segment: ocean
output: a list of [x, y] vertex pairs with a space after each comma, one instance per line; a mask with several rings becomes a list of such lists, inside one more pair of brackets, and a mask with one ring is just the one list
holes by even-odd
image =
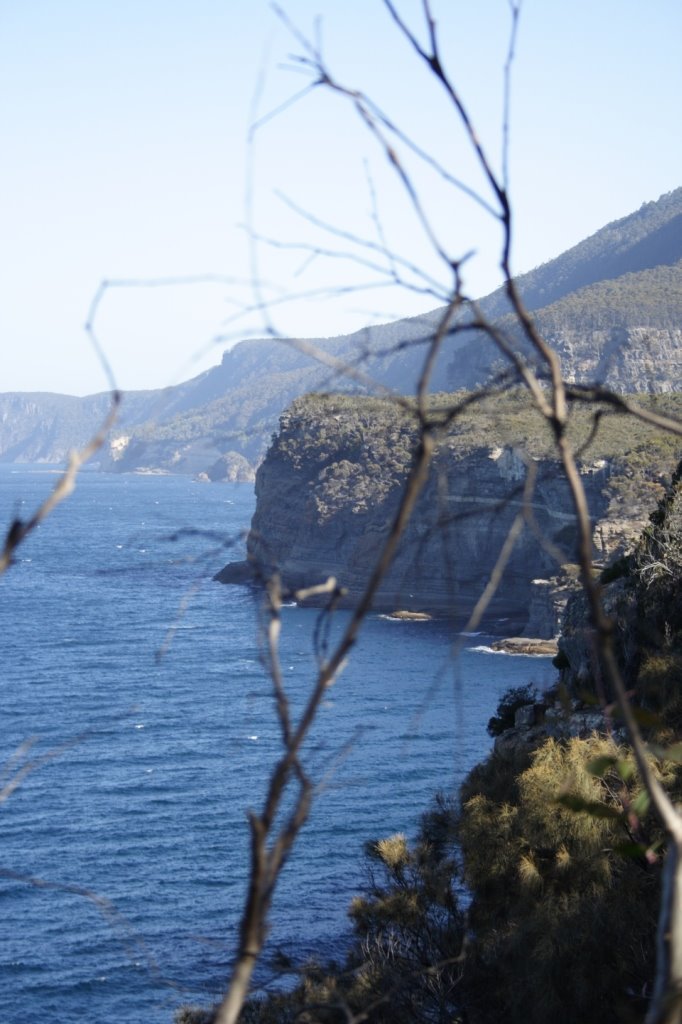
[[[255, 499], [248, 485], [203, 484], [184, 477], [116, 475], [85, 471], [74, 493], [20, 548], [16, 563], [1, 580], [2, 687], [0, 789], [18, 783], [0, 808], [0, 1022], [24, 1024], [48, 1018], [64, 1024], [169, 1024], [181, 1003], [210, 1004], [224, 990], [248, 878], [247, 809], [258, 808], [280, 746], [271, 685], [264, 669], [260, 604], [247, 589], [212, 583], [212, 575], [229, 560], [240, 557]], [[555, 678], [549, 659], [492, 654], [486, 635], [467, 637], [458, 660], [451, 655], [458, 637], [447, 622], [399, 621], [371, 614], [345, 669], [328, 693], [303, 757], [316, 786], [314, 809], [277, 886], [267, 949], [326, 957], [343, 949], [348, 932], [346, 906], [364, 882], [363, 847], [368, 840], [400, 831], [411, 836], [436, 791], [452, 792], [491, 746], [485, 727], [505, 689], [531, 681], [543, 688]], [[292, 707], [299, 710], [315, 679], [315, 610], [284, 608], [280, 658]], [[28, 515], [57, 479], [49, 466], [0, 466], [0, 526]], [[340, 613], [331, 631], [341, 631], [346, 613]]]

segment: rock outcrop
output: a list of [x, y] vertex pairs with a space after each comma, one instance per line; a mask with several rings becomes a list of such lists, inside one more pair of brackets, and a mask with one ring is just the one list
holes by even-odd
[[[373, 607], [388, 613], [396, 610], [442, 614], [464, 621], [487, 584], [513, 521], [524, 508], [523, 491], [530, 461], [537, 476], [530, 503], [535, 529], [524, 525], [488, 611], [488, 622], [508, 634], [547, 638], [557, 635], [562, 604], [571, 585], [570, 571], [551, 582], [557, 570], [554, 554], [558, 548], [567, 564], [575, 562], [576, 529], [570, 494], [557, 461], [549, 457], [523, 455], [508, 444], [488, 445], [455, 434], [442, 442], [434, 459], [431, 474], [400, 545], [394, 564], [379, 588]], [[296, 592], [333, 576], [346, 593], [345, 602], [352, 606], [360, 596], [397, 511], [415, 441], [413, 425], [390, 404], [380, 400], [318, 397], [299, 401], [282, 417], [281, 428], [256, 476], [257, 505], [248, 541], [249, 565], [263, 574], [279, 571], [285, 587]], [[619, 479], [615, 456], [582, 464], [583, 481], [596, 526], [595, 539], [601, 543]], [[247, 567], [238, 565], [217, 577], [225, 582], [243, 582]], [[536, 594], [545, 589], [544, 603], [553, 606], [552, 614], [539, 615]], [[595, 544], [595, 557], [605, 553]]]
[[207, 471], [207, 476], [212, 482], [221, 481], [240, 483], [253, 483], [255, 479], [255, 472], [246, 459], [237, 452], [229, 451], [218, 459]]
[[492, 643], [493, 650], [510, 654], [530, 656], [555, 656], [558, 651], [557, 640], [553, 638], [507, 637]]
[[[682, 680], [682, 491], [682, 462], [680, 462], [669, 487], [650, 516], [646, 527], [627, 555], [612, 563], [601, 575], [601, 592], [603, 607], [612, 625], [614, 651], [626, 685], [647, 708], [671, 714], [674, 723], [679, 719], [679, 691]], [[573, 694], [590, 691], [609, 702], [615, 695], [604, 690], [603, 673], [594, 649], [594, 632], [591, 626], [585, 595], [580, 591], [571, 596], [565, 613], [557, 663], [561, 669], [561, 682]]]

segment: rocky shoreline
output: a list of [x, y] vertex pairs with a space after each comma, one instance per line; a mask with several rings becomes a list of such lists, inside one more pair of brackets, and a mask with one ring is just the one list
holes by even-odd
[[[514, 636], [502, 636], [491, 644], [491, 649], [497, 652], [512, 655], [555, 657], [558, 653], [558, 638]], [[230, 585], [247, 586], [257, 586], [260, 579], [258, 572], [253, 562], [247, 559], [229, 563], [213, 577], [215, 581]], [[408, 609], [397, 609], [384, 606], [383, 602], [377, 602], [373, 608], [374, 612], [396, 621], [413, 622], [426, 622], [449, 617], [441, 613]], [[499, 624], [487, 623], [488, 627], [493, 634], [500, 632]]]
[[493, 650], [513, 655], [550, 656], [555, 657], [558, 653], [558, 638], [549, 639], [524, 637], [509, 637], [493, 642], [491, 646]]

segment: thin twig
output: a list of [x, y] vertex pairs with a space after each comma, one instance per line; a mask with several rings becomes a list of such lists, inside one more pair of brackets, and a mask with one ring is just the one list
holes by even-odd
[[75, 487], [77, 474], [84, 463], [95, 454], [104, 443], [110, 429], [116, 420], [121, 399], [121, 393], [115, 390], [111, 394], [111, 409], [98, 431], [83, 449], [71, 453], [69, 457], [67, 467], [59, 477], [51, 493], [28, 520], [14, 519], [6, 534], [3, 549], [0, 555], [0, 576], [4, 573], [12, 563], [17, 548], [51, 513], [54, 509], [72, 493]]

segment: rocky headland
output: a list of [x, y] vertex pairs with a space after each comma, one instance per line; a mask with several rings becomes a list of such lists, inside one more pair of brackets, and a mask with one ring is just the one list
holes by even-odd
[[[464, 621], [487, 584], [514, 519], [523, 511], [527, 517], [487, 616], [488, 626], [509, 636], [548, 638], [557, 635], [566, 600], [576, 586], [575, 518], [568, 488], [540, 423], [522, 394], [516, 393], [481, 406], [444, 437], [436, 453], [430, 475], [392, 565], [373, 602], [375, 610], [445, 615]], [[283, 586], [292, 593], [334, 577], [344, 592], [344, 603], [352, 606], [360, 596], [397, 510], [417, 439], [413, 419], [390, 401], [342, 396], [308, 396], [288, 409], [256, 478], [257, 505], [248, 538], [248, 562], [229, 566], [217, 577], [224, 583], [279, 573]], [[621, 554], [640, 532], [672, 469], [670, 446], [645, 429], [614, 420], [583, 454], [581, 472], [594, 523], [594, 559], [599, 565]], [[589, 432], [589, 416], [576, 416], [575, 433]], [[523, 497], [529, 471], [536, 477], [529, 501]]]

